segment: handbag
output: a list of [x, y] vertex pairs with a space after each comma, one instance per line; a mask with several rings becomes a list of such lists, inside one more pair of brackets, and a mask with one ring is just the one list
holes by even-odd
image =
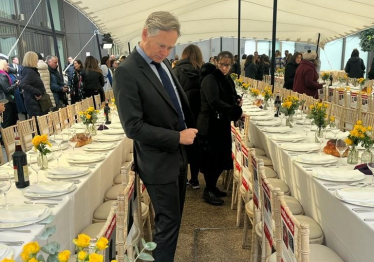
[[49, 111], [49, 109], [53, 107], [53, 105], [50, 98], [49, 94], [45, 93], [46, 94], [43, 94], [39, 100], [38, 99], [42, 112], [44, 113]]

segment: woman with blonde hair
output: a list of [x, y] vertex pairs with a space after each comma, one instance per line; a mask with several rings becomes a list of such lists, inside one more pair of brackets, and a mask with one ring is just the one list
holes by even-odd
[[12, 125], [15, 125], [18, 119], [17, 109], [14, 98], [14, 93], [15, 87], [16, 89], [18, 85], [18, 81], [14, 84], [13, 85], [10, 77], [8, 73], [9, 67], [9, 66], [6, 60], [0, 60], [0, 99], [5, 99], [9, 101], [5, 105], [5, 112], [3, 113], [3, 117], [1, 126], [4, 128], [8, 127]]
[[[203, 64], [203, 57], [201, 51], [199, 47], [195, 45], [188, 45], [183, 51], [181, 59], [178, 62], [173, 69], [173, 70], [183, 89], [188, 99], [190, 106], [192, 112], [195, 120], [196, 121], [200, 111], [200, 88], [201, 90], [200, 81], [200, 74], [201, 68]], [[199, 165], [200, 159], [199, 150], [197, 142], [195, 144], [189, 147], [186, 147], [187, 149], [188, 158], [190, 162], [191, 178], [189, 182], [193, 189], [198, 189], [199, 185], [198, 176], [200, 164]]]
[[20, 82], [20, 87], [23, 91], [24, 101], [28, 116], [30, 118], [34, 116], [40, 116], [49, 112], [47, 109], [44, 113], [42, 110], [38, 100], [46, 93], [46, 90], [37, 68], [39, 59], [38, 55], [34, 52], [30, 51], [25, 54], [23, 61], [23, 66], [24, 68], [22, 72], [22, 78]]
[[95, 95], [100, 94], [101, 102], [105, 101], [105, 97], [103, 87], [105, 83], [104, 82], [104, 77], [102, 71], [99, 67], [98, 65], [98, 61], [92, 56], [87, 56], [89, 57], [86, 57], [84, 68], [81, 73], [83, 85], [83, 94], [85, 98], [94, 96]]

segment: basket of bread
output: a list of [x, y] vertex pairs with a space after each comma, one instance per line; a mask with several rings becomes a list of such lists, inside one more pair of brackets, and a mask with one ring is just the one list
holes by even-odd
[[79, 133], [70, 139], [71, 142], [76, 142], [75, 148], [76, 147], [81, 147], [88, 144], [92, 143], [92, 138], [91, 136], [87, 137], [86, 134], [82, 133]]
[[[324, 153], [338, 157], [340, 157], [340, 155], [336, 148], [336, 139], [330, 139], [326, 144], [326, 145], [323, 150], [324, 152]], [[347, 148], [347, 149], [342, 155], [342, 157], [347, 157], [349, 150], [349, 148]]]

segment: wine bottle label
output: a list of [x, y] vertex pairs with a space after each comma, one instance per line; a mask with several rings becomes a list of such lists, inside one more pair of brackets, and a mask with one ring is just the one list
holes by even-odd
[[29, 181], [29, 176], [28, 167], [26, 164], [25, 166], [23, 166], [24, 175], [24, 179], [25, 183], [27, 181]]

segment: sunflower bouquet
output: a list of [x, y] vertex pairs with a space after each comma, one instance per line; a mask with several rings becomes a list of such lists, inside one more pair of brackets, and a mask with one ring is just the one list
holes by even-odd
[[356, 146], [361, 143], [361, 144], [364, 148], [368, 148], [372, 146], [374, 144], [374, 140], [372, 138], [372, 128], [373, 127], [369, 126], [366, 127], [362, 125], [362, 121], [358, 120], [351, 131], [347, 138], [345, 140], [346, 144], [350, 146]]
[[364, 78], [360, 78], [357, 80], [359, 84], [361, 87], [362, 88], [365, 84], [366, 79]]
[[295, 112], [299, 107], [303, 103], [295, 96], [287, 96], [289, 97], [285, 98], [281, 106], [280, 112], [285, 114], [286, 116], [295, 114]]
[[235, 80], [238, 79], [238, 75], [235, 73], [231, 73], [230, 76], [235, 83]]
[[84, 234], [79, 234], [81, 235], [78, 235], [77, 239], [73, 239], [73, 243], [76, 245], [77, 257], [77, 262], [100, 262], [104, 261], [104, 258], [102, 254], [99, 254], [103, 251], [107, 248], [108, 248], [108, 239], [104, 237], [102, 237], [96, 242], [95, 246], [90, 246], [91, 239], [90, 237]]
[[49, 140], [48, 139], [48, 135], [37, 135], [32, 139], [32, 143], [34, 147], [35, 152], [36, 151], [39, 151], [41, 155], [46, 155], [46, 154], [51, 152], [49, 148], [47, 148], [52, 146]]
[[95, 124], [97, 122], [99, 110], [95, 110], [93, 107], [89, 107], [87, 110], [79, 112], [80, 118], [81, 116], [82, 123], [86, 125], [91, 124]]
[[[71, 253], [69, 250], [64, 250], [60, 252], [57, 251], [59, 250], [60, 246], [61, 245], [55, 242], [52, 242], [42, 247], [39, 246], [38, 242], [31, 242], [23, 246], [22, 252], [20, 255], [22, 261], [25, 262], [43, 262], [45, 261], [43, 255], [38, 252], [42, 251], [48, 254], [49, 256], [46, 261], [53, 261], [66, 262], [69, 260]], [[8, 260], [6, 261], [2, 260], [2, 262], [14, 262], [14, 260]]]
[[[313, 124], [317, 126], [319, 133], [322, 128], [326, 128], [326, 126], [330, 123], [331, 119], [328, 119], [327, 116], [327, 108], [330, 106], [326, 103], [323, 103], [320, 99], [320, 101], [313, 105], [310, 105], [310, 114], [309, 112], [308, 118], [312, 119], [312, 124]], [[335, 121], [335, 118], [332, 119]]]
[[268, 101], [271, 97], [273, 95], [271, 87], [267, 86], [267, 88], [266, 86], [263, 92], [262, 91], [262, 96], [263, 96], [265, 101]]
[[258, 89], [254, 88], [250, 88], [250, 93], [253, 98], [256, 98], [260, 93], [260, 91]]
[[329, 79], [330, 75], [330, 74], [326, 72], [322, 72], [321, 75], [322, 80], [323, 80], [325, 81]]

